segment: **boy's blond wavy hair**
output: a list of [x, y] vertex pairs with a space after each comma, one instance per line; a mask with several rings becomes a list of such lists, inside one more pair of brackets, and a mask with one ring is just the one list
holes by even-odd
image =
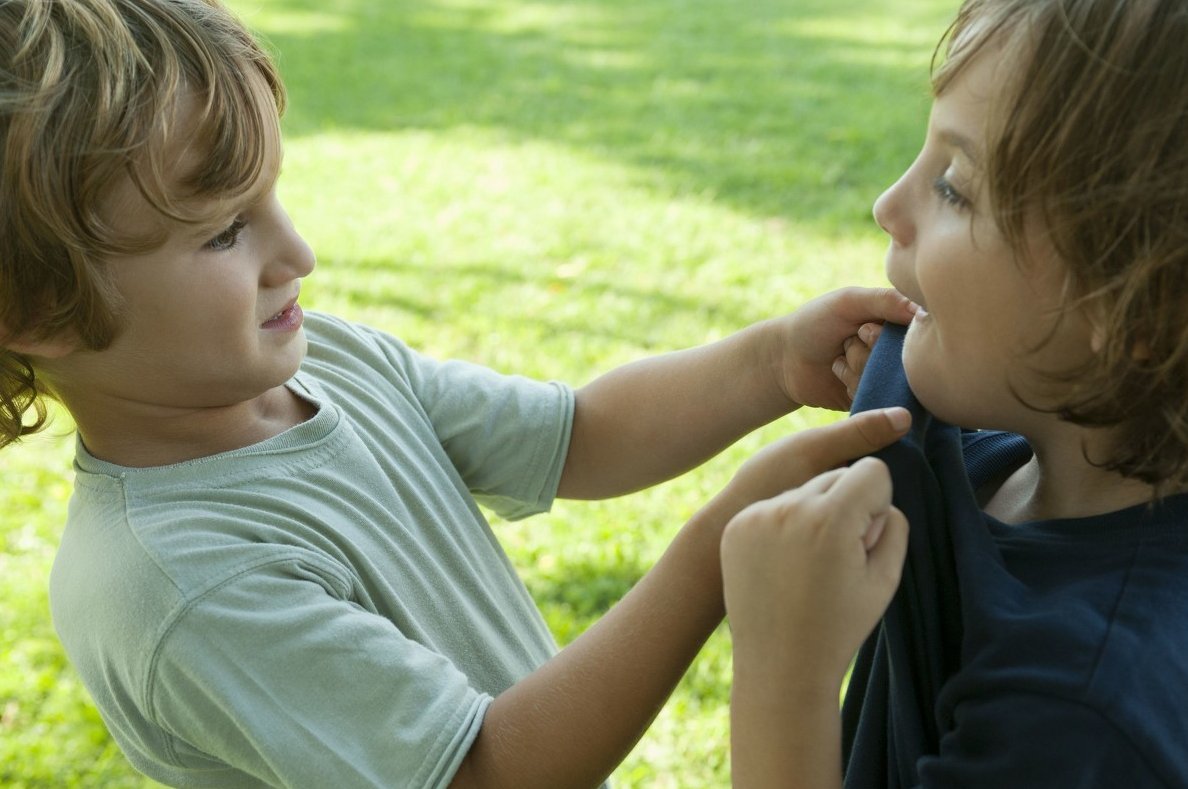
[[[267, 143], [284, 104], [284, 88], [270, 59], [240, 23], [216, 0], [0, 0], [0, 448], [44, 426], [47, 393], [29, 359], [5, 347], [16, 338], [40, 340], [68, 335], [90, 350], [102, 350], [118, 332], [118, 298], [104, 273], [106, 257], [146, 250], [161, 240], [120, 238], [100, 209], [112, 186], [129, 178], [147, 200], [164, 215], [188, 221], [185, 205], [196, 197], [232, 198], [248, 190], [265, 166]], [[171, 122], [182, 99], [194, 99], [200, 111], [196, 138], [208, 147], [205, 166], [180, 178], [166, 159]], [[260, 105], [261, 78], [274, 101]]]
[[1120, 439], [1109, 457], [1091, 459], [1100, 466], [1154, 485], [1158, 494], [1188, 486], [1188, 39], [1188, 3], [1183, 0], [966, 0], [937, 52], [945, 56], [933, 71], [933, 90], [938, 96], [979, 52], [995, 46], [1020, 69], [993, 109], [985, 169], [995, 220], [1013, 246], [1025, 258], [1024, 227], [1033, 222], [1045, 232], [1068, 269], [1068, 308], [1081, 310], [1093, 320], [1102, 347], [1085, 367], [1052, 375], [1071, 386], [1072, 394], [1055, 413], [1077, 424], [1115, 428]]

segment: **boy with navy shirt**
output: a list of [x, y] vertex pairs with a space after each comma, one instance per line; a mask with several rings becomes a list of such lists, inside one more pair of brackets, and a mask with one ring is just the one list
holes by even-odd
[[[935, 60], [932, 110], [920, 155], [874, 204], [874, 217], [890, 238], [885, 265], [890, 282], [919, 306], [906, 332], [886, 328], [863, 375], [854, 409], [906, 405], [916, 423], [898, 445], [744, 511], [725, 528], [722, 549], [726, 604], [734, 637], [733, 766], [736, 787], [1176, 787], [1188, 785], [1188, 717], [1182, 701], [1188, 670], [1188, 345], [1183, 318], [1188, 279], [1188, 10], [1182, 0], [965, 0]], [[836, 699], [856, 652], [843, 718]], [[778, 615], [761, 606], [779, 599]]]
[[843, 719], [847, 786], [1175, 786], [1188, 774], [1188, 718], [1176, 700], [1188, 683], [1188, 633], [1174, 625], [1188, 596], [1188, 495], [1093, 516], [1007, 524], [983, 512], [976, 493], [1032, 459], [1032, 450], [1022, 435], [1001, 431], [963, 431], [931, 417], [910, 392], [902, 366], [903, 327], [886, 326], [868, 362], [855, 401], [855, 411], [906, 405], [914, 417], [910, 434], [876, 455], [890, 467], [896, 502], [912, 526], [903, 580], [882, 622], [860, 652], [851, 677]]

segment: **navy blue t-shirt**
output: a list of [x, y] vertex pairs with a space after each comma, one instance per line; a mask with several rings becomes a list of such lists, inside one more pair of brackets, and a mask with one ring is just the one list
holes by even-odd
[[902, 369], [903, 327], [886, 326], [872, 354], [855, 400], [854, 412], [902, 404], [914, 413], [911, 434], [878, 454], [891, 467], [895, 503], [907, 516], [912, 529], [902, 582], [884, 618], [858, 654], [842, 712], [846, 789], [882, 787], [1016, 787], [1188, 787], [1188, 494], [1095, 517], [1005, 524], [981, 512], [974, 491], [1025, 463], [1032, 453], [1023, 437], [1008, 433], [963, 431], [931, 417], [912, 396]]

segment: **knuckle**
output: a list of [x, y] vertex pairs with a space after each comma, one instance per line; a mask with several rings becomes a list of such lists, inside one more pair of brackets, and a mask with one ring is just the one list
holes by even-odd
[[856, 461], [851, 467], [852, 469], [859, 470], [868, 475], [882, 475], [889, 476], [889, 470], [885, 462], [881, 459], [870, 456], [866, 456]]
[[875, 424], [876, 420], [871, 417], [856, 420], [855, 428], [862, 440], [871, 447], [876, 447], [880, 445], [880, 434]]

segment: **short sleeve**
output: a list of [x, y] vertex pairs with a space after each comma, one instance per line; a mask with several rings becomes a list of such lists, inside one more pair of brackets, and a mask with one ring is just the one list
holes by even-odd
[[427, 414], [440, 443], [470, 491], [483, 503], [507, 519], [516, 519], [549, 509], [556, 494], [570, 441], [574, 408], [574, 391], [560, 382], [542, 382], [515, 375], [504, 375], [484, 367], [460, 360], [439, 361], [420, 354], [391, 337], [383, 337], [387, 352], [408, 377], [415, 396]]
[[186, 775], [188, 784], [205, 785], [203, 773], [239, 772], [242, 785], [250, 785], [247, 775], [268, 786], [350, 789], [356, 787], [446, 787], [477, 734], [490, 697], [475, 691], [449, 660], [403, 636], [390, 621], [352, 604], [337, 581], [296, 561], [284, 560], [246, 571], [193, 602], [169, 630], [152, 662], [148, 691], [151, 718], [171, 735], [172, 776]]
[[921, 789], [1000, 789], [1005, 786], [1014, 789], [1100, 789], [1125, 786], [1131, 789], [1169, 789], [1172, 785], [1159, 777], [1125, 734], [1096, 709], [1062, 698], [1023, 693], [1002, 693], [989, 697], [965, 700], [954, 708], [954, 726], [941, 737], [939, 755], [922, 757], [917, 764]]

